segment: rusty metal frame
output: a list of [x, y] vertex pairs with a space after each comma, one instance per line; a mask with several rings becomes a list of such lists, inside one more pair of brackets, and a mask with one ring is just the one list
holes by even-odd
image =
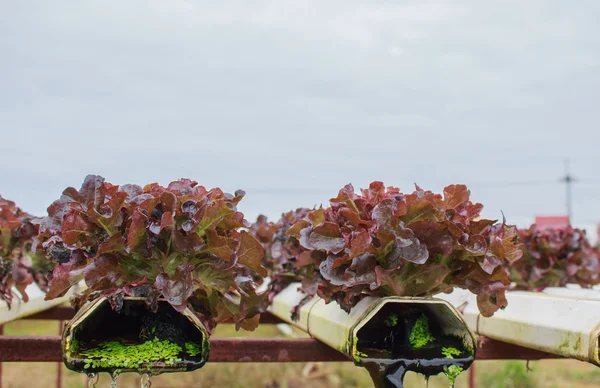
[[[211, 347], [210, 362], [306, 362], [351, 361], [341, 353], [312, 338], [210, 338]], [[0, 362], [26, 361], [31, 362], [61, 362], [61, 355], [60, 336], [6, 336], [0, 335]], [[555, 355], [485, 338], [478, 338], [477, 343], [477, 360], [501, 360], [510, 359], [533, 360], [559, 358]], [[73, 317], [74, 311], [70, 307], [60, 306], [23, 318], [30, 320], [52, 320], [67, 321]], [[268, 313], [261, 315], [260, 323], [265, 324], [275, 324], [283, 321]]]
[[[211, 352], [210, 362], [240, 363], [257, 362], [347, 362], [352, 361], [343, 354], [313, 338], [214, 338], [210, 339]], [[57, 387], [62, 387], [62, 361], [61, 336], [5, 336], [0, 325], [0, 388], [2, 388], [1, 371], [1, 362], [58, 362]], [[554, 359], [560, 356], [481, 337], [477, 340], [477, 360], [506, 360], [510, 359], [527, 360]], [[74, 315], [73, 309], [65, 306], [59, 306], [21, 319], [30, 320], [58, 320], [62, 330], [62, 323], [71, 319]], [[269, 313], [261, 314], [260, 323], [265, 324], [272, 324], [283, 323], [280, 319]], [[475, 363], [469, 370], [469, 388], [475, 388], [474, 374]]]
[[[347, 357], [317, 340], [309, 338], [210, 338], [211, 351], [210, 362], [330, 362], [351, 361]], [[61, 336], [0, 336], [0, 361], [5, 362], [57, 362], [61, 361]], [[492, 360], [511, 359], [534, 360], [549, 358], [558, 358], [558, 356], [484, 338], [478, 338], [477, 360]]]

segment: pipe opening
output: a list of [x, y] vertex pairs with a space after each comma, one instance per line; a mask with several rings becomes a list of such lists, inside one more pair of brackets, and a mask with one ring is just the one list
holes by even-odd
[[456, 316], [456, 312], [445, 303], [395, 303], [391, 301], [386, 303], [356, 331], [355, 360], [369, 371], [376, 387], [401, 387], [403, 378], [407, 371], [412, 371], [429, 376], [444, 372], [452, 383], [459, 373], [467, 369], [474, 360], [474, 340], [462, 321]]
[[207, 333], [200, 323], [194, 321], [189, 312], [179, 313], [167, 302], [159, 300], [157, 313], [149, 311], [143, 300], [124, 299], [123, 308], [116, 313], [105, 299], [85, 311], [80, 311], [63, 333], [63, 357], [69, 369], [86, 373], [108, 372], [112, 374], [131, 371], [154, 374], [179, 371], [191, 371], [201, 367], [207, 362], [209, 349]]

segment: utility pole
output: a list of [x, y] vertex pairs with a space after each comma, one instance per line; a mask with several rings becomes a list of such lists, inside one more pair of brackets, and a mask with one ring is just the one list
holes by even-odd
[[564, 163], [565, 169], [565, 175], [559, 180], [565, 183], [566, 189], [566, 206], [567, 214], [570, 224], [572, 221], [572, 183], [577, 180], [570, 174], [569, 165], [569, 160], [565, 159]]

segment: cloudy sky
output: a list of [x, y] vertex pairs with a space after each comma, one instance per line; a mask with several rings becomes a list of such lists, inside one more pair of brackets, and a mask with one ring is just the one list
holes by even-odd
[[448, 183], [466, 183], [471, 189], [473, 199], [485, 205], [484, 215], [498, 218], [503, 210], [509, 221], [528, 222], [536, 214], [564, 214], [564, 186], [557, 182], [569, 157], [572, 171], [581, 181], [574, 186], [574, 219], [579, 223], [600, 221], [600, 139], [598, 102], [600, 98], [600, 2], [592, 0], [573, 3], [561, 1], [307, 1], [62, 1], [2, 1], [0, 7], [0, 193], [30, 212], [41, 214], [66, 186], [78, 186], [88, 172], [103, 175], [112, 183], [164, 183], [183, 177], [193, 178], [205, 186], [248, 191], [239, 208], [251, 219], [261, 212], [273, 218], [290, 208], [324, 203], [349, 181], [358, 189], [375, 179], [411, 191], [413, 182], [438, 192]]

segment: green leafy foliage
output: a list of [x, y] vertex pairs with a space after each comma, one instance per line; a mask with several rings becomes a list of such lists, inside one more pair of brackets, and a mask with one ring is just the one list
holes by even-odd
[[426, 345], [435, 341], [435, 339], [429, 330], [428, 319], [426, 315], [422, 314], [417, 320], [414, 325], [409, 338], [409, 342], [414, 349], [419, 349]]
[[447, 358], [452, 359], [455, 357], [453, 356], [457, 356], [461, 354], [461, 351], [455, 348], [451, 347], [443, 347], [442, 350], [442, 355], [443, 355]]
[[392, 313], [386, 318], [384, 322], [386, 326], [391, 327], [393, 327], [397, 325], [398, 323], [398, 317], [397, 315]]
[[[149, 370], [152, 362], [163, 362], [167, 365], [173, 365], [177, 362], [181, 362], [180, 354], [183, 350], [178, 344], [165, 340], [155, 338], [139, 344], [131, 345], [125, 345], [117, 341], [106, 342], [95, 348], [81, 350], [78, 355], [85, 361], [84, 370], [91, 370], [102, 368], [137, 369], [141, 369], [143, 365]], [[195, 354], [191, 354], [188, 350], [187, 353], [191, 356], [198, 355], [199, 351]]]
[[46, 299], [63, 296], [72, 285], [84, 280], [89, 288], [79, 300], [79, 304], [99, 296], [108, 296], [114, 309], [121, 309], [123, 295], [144, 297], [151, 310], [156, 310], [158, 297], [163, 297], [179, 312], [190, 306], [210, 331], [219, 322], [234, 320], [236, 326], [251, 330], [258, 324], [259, 313], [265, 311], [267, 303], [266, 295], [257, 295], [254, 282], [267, 274], [261, 263], [264, 248], [244, 229], [249, 225], [237, 207], [244, 195], [243, 190], [230, 195], [217, 188], [209, 190], [188, 179], [171, 182], [166, 188], [155, 183], [142, 187], [128, 184], [119, 186], [108, 183], [100, 176], [88, 175], [79, 190], [69, 187], [48, 209], [48, 215], [41, 222], [35, 249], [43, 250], [54, 265]]
[[454, 387], [455, 382], [458, 376], [464, 371], [463, 368], [457, 365], [451, 365], [447, 367], [444, 367], [444, 372], [448, 378], [450, 388]]
[[42, 255], [33, 253], [31, 250], [33, 237], [38, 233], [37, 219], [18, 208], [14, 202], [5, 199], [0, 196], [0, 298], [10, 306], [13, 297], [12, 286], [17, 289], [25, 302], [29, 299], [25, 291], [28, 285], [35, 282], [45, 291], [47, 285], [46, 275], [51, 263]]
[[347, 312], [365, 296], [430, 296], [442, 292], [449, 292], [455, 287], [467, 289], [476, 294], [479, 308], [483, 316], [490, 316], [498, 309], [506, 306], [505, 291], [511, 283], [503, 266], [519, 260], [522, 255], [517, 239], [517, 228], [480, 217], [482, 204], [470, 202], [470, 191], [463, 185], [450, 185], [445, 188], [442, 195], [416, 187], [415, 191], [407, 194], [394, 187], [386, 187], [380, 182], [372, 182], [369, 187], [356, 194], [352, 185], [347, 185], [331, 200], [329, 208], [313, 210], [287, 230], [286, 234], [303, 249], [292, 253], [296, 259], [293, 274], [302, 276], [304, 292], [310, 296], [317, 294], [328, 303], [335, 300]]
[[189, 342], [186, 342], [185, 345], [186, 351], [191, 357], [196, 356], [201, 353], [201, 349], [200, 348], [197, 344]]
[[564, 286], [568, 283], [576, 283], [582, 287], [587, 288], [600, 283], [600, 249], [591, 246], [584, 230], [577, 229], [570, 226], [565, 227], [541, 229], [534, 224], [528, 229], [519, 231], [520, 240], [523, 244], [524, 258], [507, 266], [511, 279], [515, 284], [516, 289], [540, 291], [549, 286]]

